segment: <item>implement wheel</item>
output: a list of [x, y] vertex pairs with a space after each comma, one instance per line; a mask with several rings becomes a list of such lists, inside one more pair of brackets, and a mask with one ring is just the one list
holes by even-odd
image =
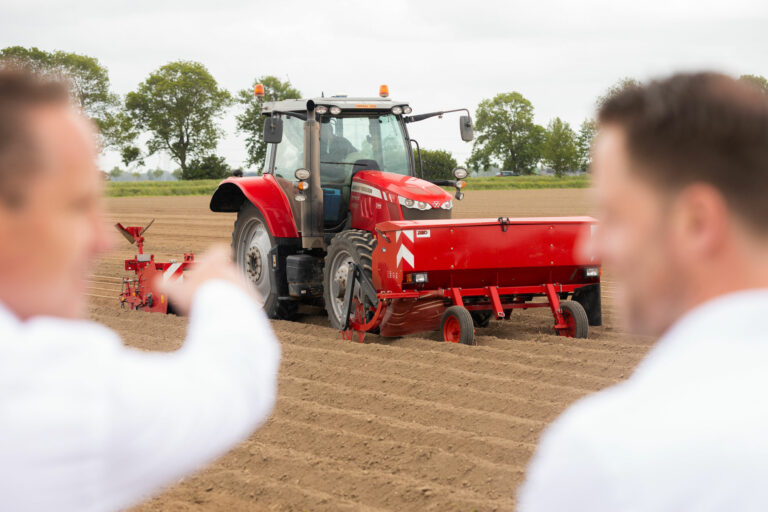
[[463, 307], [454, 305], [447, 308], [442, 317], [441, 324], [443, 339], [447, 342], [459, 343], [467, 345], [475, 345], [474, 334], [474, 325], [472, 317], [469, 311]]
[[587, 338], [588, 334], [589, 321], [585, 309], [580, 303], [573, 301], [563, 301], [560, 304], [563, 317], [568, 327], [561, 329], [557, 329], [557, 333], [562, 336], [576, 338]]

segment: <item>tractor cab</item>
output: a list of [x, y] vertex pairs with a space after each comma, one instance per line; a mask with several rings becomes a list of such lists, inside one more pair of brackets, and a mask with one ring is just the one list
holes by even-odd
[[[359, 171], [376, 171], [414, 177], [415, 166], [403, 114], [412, 111], [407, 104], [383, 98], [360, 98], [332, 97], [264, 103], [261, 113], [272, 118], [278, 115], [282, 121], [282, 141], [268, 144], [264, 173], [273, 174], [287, 194], [294, 195], [293, 184], [296, 180], [296, 169], [305, 168], [305, 146], [312, 142], [318, 152], [317, 169], [309, 169], [318, 175], [323, 197], [323, 229], [334, 233], [342, 229], [349, 216], [349, 204], [353, 179]], [[308, 100], [315, 103], [315, 112], [319, 129], [315, 131], [316, 141], [306, 141], [306, 116]]]

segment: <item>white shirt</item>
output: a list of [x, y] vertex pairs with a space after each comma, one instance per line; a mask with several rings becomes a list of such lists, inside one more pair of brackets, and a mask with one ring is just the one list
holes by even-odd
[[583, 399], [565, 412], [544, 434], [519, 494], [518, 504], [520, 512], [561, 511], [768, 511], [768, 289], [737, 292], [711, 301], [686, 314], [661, 339], [628, 381]]
[[[226, 452], [236, 443], [246, 438], [270, 413], [275, 401], [280, 349], [265, 314], [247, 294], [223, 280], [204, 283], [193, 300], [185, 346], [173, 353], [146, 352], [125, 347], [113, 331], [92, 322], [40, 317], [21, 322], [0, 304], [0, 511], [100, 511], [121, 509], [136, 503]], [[136, 314], [137, 324], [145, 318]]]

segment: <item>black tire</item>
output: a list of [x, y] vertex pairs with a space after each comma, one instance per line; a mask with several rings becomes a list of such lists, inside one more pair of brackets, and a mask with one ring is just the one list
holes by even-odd
[[275, 246], [275, 240], [270, 232], [262, 215], [256, 206], [246, 200], [239, 211], [234, 226], [232, 240], [233, 260], [249, 281], [264, 299], [264, 310], [270, 318], [289, 320], [296, 316], [298, 305], [295, 301], [287, 300], [279, 300], [279, 287], [271, 267], [269, 253]]
[[602, 326], [601, 285], [597, 283], [584, 286], [575, 290], [571, 299], [582, 305], [586, 312], [590, 326]]
[[484, 328], [488, 327], [493, 316], [493, 312], [487, 311], [472, 311], [471, 314], [473, 320], [476, 327], [480, 328]]
[[442, 316], [441, 323], [441, 331], [444, 341], [449, 342], [457, 342], [466, 345], [475, 345], [474, 332], [474, 325], [472, 316], [466, 308], [454, 305], [447, 308]]
[[335, 329], [342, 329], [344, 321], [343, 316], [343, 308], [344, 292], [346, 288], [346, 266], [350, 260], [360, 266], [367, 277], [372, 279], [372, 255], [376, 245], [376, 241], [371, 233], [361, 230], [355, 230], [349, 229], [336, 234], [328, 247], [325, 259], [323, 281], [323, 298], [331, 326]]
[[562, 312], [566, 319], [567, 320], [572, 319], [573, 323], [571, 332], [559, 332], [559, 334], [576, 338], [588, 338], [589, 322], [586, 312], [580, 303], [573, 301], [564, 301], [560, 303]]

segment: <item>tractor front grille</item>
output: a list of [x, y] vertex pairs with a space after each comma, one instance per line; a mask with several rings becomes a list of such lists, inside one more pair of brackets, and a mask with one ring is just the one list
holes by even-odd
[[451, 219], [451, 210], [443, 209], [441, 208], [425, 210], [421, 210], [402, 207], [404, 220], [434, 220]]

